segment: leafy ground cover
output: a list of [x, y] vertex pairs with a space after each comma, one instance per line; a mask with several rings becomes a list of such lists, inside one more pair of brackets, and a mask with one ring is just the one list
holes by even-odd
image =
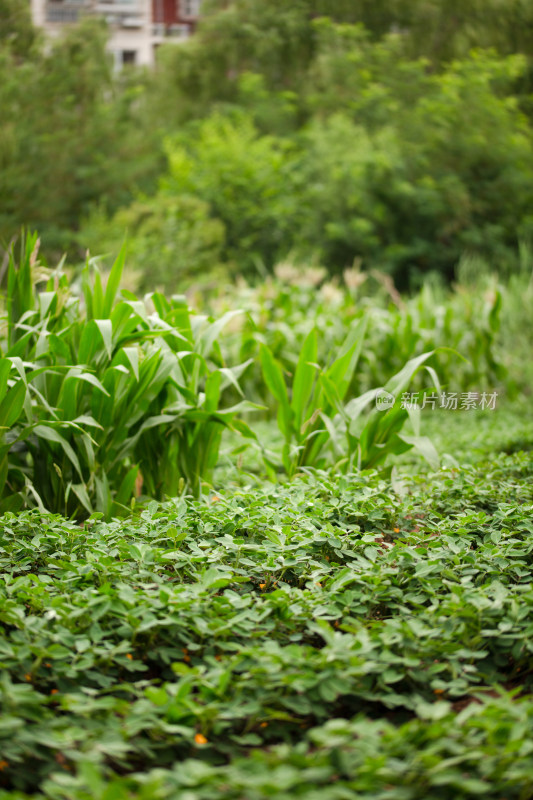
[[[492, 454], [479, 452], [476, 463], [444, 468], [437, 472], [384, 479], [374, 471], [336, 477], [318, 470], [297, 474], [289, 484], [264, 484], [255, 476], [197, 501], [184, 496], [164, 505], [151, 504], [136, 520], [106, 522], [92, 518], [81, 525], [36, 510], [3, 516], [0, 531], [0, 556], [4, 582], [0, 590], [2, 719], [0, 723], [0, 797], [103, 798], [346, 798], [529, 798], [533, 796], [532, 610], [531, 561], [533, 549], [531, 432], [524, 414], [507, 440], [507, 454], [493, 436]], [[449, 444], [467, 430], [464, 417], [450, 415]], [[482, 425], [496, 427], [496, 411]]]

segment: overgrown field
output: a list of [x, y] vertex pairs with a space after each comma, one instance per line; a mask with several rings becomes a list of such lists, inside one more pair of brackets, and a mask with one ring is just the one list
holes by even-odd
[[198, 800], [279, 798], [441, 800], [483, 797], [528, 800], [533, 797], [533, 596], [531, 572], [533, 545], [533, 425], [529, 406], [532, 290], [527, 269], [504, 284], [487, 274], [452, 291], [429, 285], [412, 297], [400, 297], [387, 277], [348, 272], [342, 286], [315, 272], [281, 269], [258, 289], [242, 286], [194, 300], [210, 311], [202, 314], [184, 297], [154, 293], [142, 299], [120, 288], [123, 253], [105, 280], [92, 260], [78, 279], [39, 265], [37, 237], [29, 237], [10, 259], [0, 341], [0, 570], [0, 800], [43, 796], [55, 800]]
[[[388, 277], [378, 272], [372, 278], [355, 270], [345, 272], [344, 283], [326, 281], [324, 271], [283, 268], [256, 290], [242, 285], [227, 296], [215, 292], [199, 299], [200, 309], [191, 307], [188, 297], [153, 292], [142, 298], [120, 287], [125, 260], [123, 249], [103, 283], [96, 259], [89, 259], [80, 277], [70, 280], [61, 264], [53, 270], [39, 262], [39, 243], [35, 234], [22, 241], [19, 253], [11, 249], [0, 331], [0, 512], [35, 506], [82, 520], [95, 512], [107, 518], [128, 515], [139, 503], [176, 497], [189, 490], [196, 498], [212, 484], [224, 432], [238, 436], [231, 459], [239, 462], [254, 450], [260, 473], [271, 478], [294, 475], [301, 468], [334, 469], [346, 474], [358, 469], [391, 469], [395, 458], [413, 449], [435, 469], [440, 464], [438, 452], [423, 430], [431, 409], [465, 410], [530, 396], [530, 316], [533, 309], [533, 295], [528, 252], [524, 251], [524, 268], [504, 285], [489, 275], [453, 291], [427, 285], [411, 298], [402, 299]], [[269, 423], [265, 436], [258, 435], [260, 421]], [[392, 402], [385, 408], [378, 403], [384, 396]]]
[[[28, 2], [0, 1], [0, 800], [468, 800], [533, 800], [533, 420], [531, 415], [533, 286], [533, 3], [471, 0], [201, 0], [201, 18], [190, 41], [158, 48], [156, 69], [113, 69], [105, 21], [87, 17], [50, 42], [32, 25]], [[69, 3], [73, 17], [87, 4]]]

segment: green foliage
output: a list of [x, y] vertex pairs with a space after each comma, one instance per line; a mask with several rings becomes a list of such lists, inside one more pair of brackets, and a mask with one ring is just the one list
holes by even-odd
[[[130, 293], [116, 299], [124, 261], [124, 250], [115, 263], [104, 288], [95, 262], [88, 262], [83, 275], [84, 312], [59, 270], [48, 276], [36, 275], [37, 242], [35, 237], [27, 239], [18, 266], [12, 256], [9, 265], [5, 339], [2, 343], [1, 377], [5, 385], [0, 400], [0, 414], [5, 432], [1, 452], [2, 500], [6, 507], [25, 501], [70, 516], [84, 516], [96, 511], [106, 516], [127, 513], [143, 482], [152, 498], [174, 496], [188, 487], [198, 495], [202, 481], [208, 480], [217, 461], [221, 431], [230, 426], [249, 436], [254, 436], [237, 416], [246, 404], [221, 408], [222, 393], [228, 384], [239, 390], [237, 378], [244, 367], [228, 369], [222, 360], [216, 337], [234, 312], [213, 323], [202, 317], [191, 317], [185, 300], [177, 295], [170, 302], [156, 293], [150, 298], [156, 313], [149, 314], [144, 303]], [[35, 293], [34, 284], [47, 276], [45, 292]]]
[[[342, 27], [348, 36], [357, 35], [357, 30], [366, 29], [372, 42], [393, 42], [398, 59], [394, 67], [401, 70], [403, 62], [424, 57], [435, 71], [455, 58], [467, 58], [471, 50], [477, 48], [494, 48], [501, 56], [519, 52], [530, 59], [533, 55], [532, 8], [527, 0], [505, 3], [498, 0], [385, 0], [375, 3], [364, 0], [299, 0], [290, 4], [275, 0], [265, 3], [260, 0], [204, 0], [199, 29], [192, 42], [180, 51], [170, 47], [164, 48], [160, 62], [163, 77], [154, 87], [159, 113], [170, 114], [174, 124], [186, 118], [207, 115], [213, 105], [235, 102], [239, 95], [239, 77], [248, 72], [260, 73], [269, 92], [292, 91], [297, 96], [300, 113], [306, 115], [305, 89], [322, 52], [321, 27], [327, 20]], [[170, 86], [178, 104], [169, 108], [167, 91]], [[521, 88], [526, 95], [530, 88], [526, 80]]]
[[531, 649], [528, 637], [533, 596], [531, 588], [531, 459], [527, 453], [498, 457], [476, 468], [443, 469], [427, 483], [415, 478], [392, 484], [371, 474], [330, 477], [323, 472], [293, 480], [290, 485], [225, 492], [216, 502], [177, 500], [162, 507], [152, 504], [137, 521], [75, 524], [36, 511], [4, 515], [0, 531], [2, 642], [2, 767], [0, 783], [6, 797], [101, 798], [170, 798], [191, 792], [200, 798], [329, 797], [452, 797], [526, 798], [531, 784], [532, 758]]
[[239, 114], [233, 119], [215, 117], [191, 128], [190, 133], [168, 142], [169, 175], [162, 181], [161, 192], [164, 198], [192, 195], [200, 198], [208, 204], [210, 215], [223, 223], [225, 234], [223, 253], [224, 260], [234, 263], [233, 271], [251, 272], [258, 263], [270, 265], [290, 248], [290, 243], [297, 234], [295, 229], [299, 208], [293, 165], [294, 157], [290, 141], [260, 135], [248, 117]]
[[[391, 81], [383, 75], [393, 67], [394, 48], [389, 50], [386, 60], [375, 57], [375, 67], [360, 59], [358, 81], [361, 90], [348, 96], [355, 123], [338, 114], [313, 124], [305, 136], [309, 150], [304, 184], [310, 187], [307, 202], [313, 211], [301, 233], [303, 241], [321, 250], [325, 264], [348, 265], [356, 255], [393, 273], [405, 286], [406, 278], [436, 268], [451, 277], [462, 252], [477, 253], [501, 262], [510, 259], [518, 237], [530, 237], [529, 189], [522, 177], [533, 170], [532, 154], [527, 126], [510, 99], [499, 96], [498, 84], [511, 80], [521, 66], [516, 60], [500, 61], [485, 55], [472, 56], [469, 60], [453, 64], [441, 75], [425, 77], [422, 66], [403, 71], [407, 86], [398, 90], [401, 72], [393, 70]], [[353, 81], [354, 51], [350, 49], [345, 55], [346, 81]], [[514, 198], [508, 206], [504, 200]]]
[[520, 249], [520, 262], [519, 269], [509, 276], [503, 291], [502, 316], [500, 338], [507, 354], [510, 364], [508, 385], [510, 392], [517, 390], [528, 396], [532, 385], [531, 362], [530, 356], [532, 343], [529, 333], [531, 329], [530, 322], [533, 312], [533, 262], [530, 249], [523, 245]]
[[[386, 276], [376, 273], [371, 280], [355, 270], [345, 272], [346, 290], [325, 282], [323, 270], [299, 271], [287, 264], [277, 268], [277, 278], [256, 291], [243, 287], [213, 302], [213, 317], [190, 313], [185, 297], [150, 293], [143, 302], [126, 290], [117, 298], [125, 257], [124, 249], [107, 278], [106, 290], [94, 259], [88, 261], [82, 276], [83, 305], [59, 267], [54, 273], [39, 266], [35, 236], [22, 246], [19, 269], [12, 254], [8, 270], [3, 355], [10, 359], [5, 388], [19, 392], [17, 402], [23, 409], [6, 429], [3, 474], [5, 508], [25, 502], [79, 517], [97, 510], [107, 516], [128, 513], [133, 498], [143, 490], [147, 497], [162, 499], [180, 494], [187, 485], [197, 495], [203, 482], [212, 483], [225, 427], [253, 440], [255, 436], [241, 416], [249, 410], [271, 419], [277, 408], [282, 454], [268, 437], [255, 445], [272, 477], [277, 472], [279, 458], [289, 477], [302, 467], [334, 468], [346, 471], [376, 467], [414, 447], [435, 467], [438, 461], [434, 447], [420, 433], [420, 409], [408, 409], [403, 393], [438, 386], [435, 367], [446, 392], [494, 393], [511, 368], [510, 395], [524, 387], [528, 377], [503, 348], [520, 289], [502, 287], [487, 277], [483, 290], [464, 287], [451, 294], [427, 285], [418, 295], [404, 301]], [[384, 391], [394, 402], [384, 411], [377, 401]], [[517, 338], [527, 350], [529, 340], [526, 327]], [[249, 311], [246, 316], [234, 313], [235, 304]], [[503, 313], [506, 333], [499, 331]]]
[[[311, 22], [315, 0], [297, 0], [289, 5], [281, 0], [271, 0], [267, 3], [250, 2], [250, 0], [238, 0], [230, 3], [204, 3], [198, 32], [184, 49], [164, 48], [159, 63], [161, 78], [154, 87], [154, 96], [157, 112], [170, 116], [174, 125], [185, 118], [207, 114], [214, 103], [234, 102], [239, 92], [239, 75], [252, 72], [264, 75], [268, 89], [297, 90], [313, 55], [314, 46]], [[169, 109], [164, 97], [165, 86], [170, 88], [178, 103]]]
[[[266, 402], [258, 358], [260, 345], [266, 345], [285, 372], [294, 374], [304, 342], [314, 327], [318, 331], [316, 360], [322, 365], [341, 347], [347, 332], [365, 318], [367, 322], [365, 345], [349, 388], [350, 398], [385, 384], [410, 360], [426, 352], [439, 349], [438, 368], [441, 383], [447, 391], [491, 391], [506, 381], [510, 370], [514, 389], [527, 389], [528, 379], [512, 354], [520, 344], [523, 353], [532, 345], [525, 320], [529, 306], [525, 305], [517, 318], [521, 295], [527, 298], [532, 294], [497, 281], [489, 272], [473, 285], [465, 282], [451, 292], [433, 282], [427, 282], [419, 292], [409, 297], [401, 296], [387, 276], [377, 272], [367, 275], [356, 269], [345, 271], [344, 284], [325, 280], [325, 270], [314, 268], [301, 269], [289, 264], [276, 266], [274, 275], [257, 288], [243, 286], [209, 300], [213, 313], [222, 313], [235, 303], [249, 310], [240, 328], [225, 337], [224, 348], [228, 358], [244, 361], [253, 358], [255, 363], [243, 374], [242, 385], [247, 395], [262, 403]], [[424, 389], [425, 370], [413, 376], [412, 391]], [[514, 343], [507, 332], [510, 325], [514, 332]], [[437, 367], [434, 355], [427, 364]]]
[[241, 411], [254, 409], [254, 405], [242, 400], [231, 407], [221, 408], [223, 390], [230, 387], [243, 396], [237, 380], [247, 366], [247, 362], [232, 368], [226, 367], [221, 356], [218, 338], [223, 328], [238, 312], [232, 311], [215, 321], [210, 321], [204, 316], [190, 317], [186, 297], [174, 296], [170, 303], [161, 294], [154, 294], [151, 299], [162, 320], [179, 333], [170, 340], [171, 353], [174, 357], [164, 396], [151, 411], [156, 414], [140, 428], [136, 450], [149, 496], [157, 498], [177, 496], [188, 485], [196, 495], [200, 493], [202, 481], [211, 481], [214, 468], [217, 464], [222, 433], [227, 427], [248, 438], [255, 439], [254, 433], [239, 416]]
[[[100, 241], [114, 251], [126, 228], [133, 232], [132, 256], [149, 284], [153, 277], [169, 288], [191, 271], [183, 262], [193, 258], [203, 268], [222, 259], [235, 272], [253, 273], [259, 263], [269, 269], [292, 251], [305, 261], [318, 255], [333, 273], [362, 257], [366, 264], [391, 271], [402, 286], [435, 268], [452, 278], [455, 264], [466, 251], [516, 265], [517, 241], [532, 238], [530, 122], [518, 112], [530, 112], [531, 11], [527, 3], [471, 0], [460, 4], [434, 0], [326, 3], [322, 0], [206, 2], [198, 32], [182, 47], [161, 48], [158, 68], [151, 76], [133, 69], [114, 76], [105, 49], [106, 29], [95, 20], [87, 19], [45, 47], [31, 26], [27, 4], [2, 0], [0, 19], [0, 113], [5, 121], [0, 142], [0, 240], [5, 246], [24, 224], [40, 229], [45, 252], [56, 258], [67, 248], [71, 255], [100, 232]], [[152, 247], [157, 236], [164, 241], [166, 254], [159, 266]], [[163, 176], [165, 140], [171, 167]], [[77, 235], [84, 219], [87, 231]]]
[[[386, 365], [387, 375], [400, 368], [402, 363], [425, 350], [450, 347], [451, 351], [442, 351], [439, 356], [439, 372], [442, 382], [450, 390], [477, 390], [496, 386], [505, 381], [511, 348], [505, 348], [499, 335], [502, 312], [502, 285], [497, 283], [493, 276], [482, 293], [479, 286], [475, 289], [458, 288], [453, 294], [446, 295], [426, 283], [418, 294], [394, 307], [375, 311], [371, 346], [366, 353], [368, 376], [367, 381], [374, 382], [381, 380]], [[459, 353], [464, 360], [458, 359], [455, 353]]]
[[[416, 372], [434, 353], [428, 352], [410, 361], [382, 387], [370, 391], [345, 403], [345, 398], [353, 378], [362, 349], [368, 320], [363, 318], [352, 327], [345, 341], [326, 369], [317, 364], [317, 331], [313, 328], [302, 345], [290, 392], [284, 378], [282, 368], [265, 345], [261, 345], [260, 358], [265, 383], [278, 404], [278, 425], [284, 438], [282, 458], [284, 468], [290, 477], [300, 467], [325, 467], [324, 451], [329, 445], [339, 460], [334, 468], [350, 472], [354, 469], [369, 469], [383, 464], [389, 455], [398, 455], [415, 446], [433, 466], [438, 466], [438, 457], [430, 441], [420, 435], [419, 411], [411, 413], [400, 405], [400, 398]], [[373, 401], [377, 405], [360, 426], [359, 418], [364, 409]], [[401, 432], [410, 415], [414, 423], [414, 437]], [[392, 405], [384, 410], [379, 405], [378, 398], [383, 392]], [[439, 381], [431, 367], [430, 372], [437, 385]]]
[[[530, 13], [522, 2], [505, 9], [498, 0], [482, 5], [476, 0], [451, 10], [440, 0], [405, 2], [327, 4], [319, 0], [259, 3], [253, 0], [206, 4], [198, 33], [182, 48], [163, 48], [159, 68], [151, 77], [133, 69], [114, 77], [105, 48], [106, 28], [88, 19], [45, 49], [28, 24], [27, 11], [5, 0], [4, 29], [0, 27], [0, 113], [6, 121], [0, 143], [0, 239], [7, 244], [23, 224], [40, 229], [45, 251], [54, 255], [97, 241], [113, 251], [128, 228], [132, 237], [132, 261], [148, 288], [173, 287], [196, 269], [206, 273], [222, 259], [233, 275], [272, 267], [291, 252], [304, 261], [319, 257], [334, 274], [361, 257], [366, 266], [388, 270], [404, 288], [432, 269], [453, 277], [454, 267], [465, 252], [516, 265], [517, 240], [529, 241], [533, 233], [530, 209], [533, 161], [529, 120], [521, 113], [529, 108], [530, 38], [526, 31]], [[165, 147], [169, 165], [154, 196]], [[154, 241], [164, 242], [164, 256], [154, 256]]]
[[84, 225], [83, 234], [78, 236], [79, 242], [94, 252], [118, 252], [125, 233], [128, 237], [127, 258], [128, 269], [136, 283], [146, 290], [152, 290], [157, 287], [172, 293], [194, 280], [198, 282], [203, 277], [207, 281], [216, 279], [219, 274], [217, 267], [221, 259], [221, 249], [226, 237], [222, 221], [210, 218], [208, 204], [191, 195], [167, 196], [160, 194], [153, 198], [140, 198], [131, 205], [120, 209], [110, 220], [102, 207], [94, 210]]
[[[232, 108], [190, 124], [168, 143], [168, 176], [162, 179], [159, 193], [148, 201], [156, 214], [172, 197], [177, 203], [192, 195], [207, 204], [209, 217], [224, 225], [225, 236], [220, 255], [234, 273], [252, 274], [259, 263], [268, 269], [291, 255], [304, 263], [317, 258], [334, 274], [361, 258], [366, 268], [378, 268], [391, 274], [402, 288], [419, 285], [426, 272], [439, 271], [449, 280], [464, 253], [505, 265], [516, 263], [518, 240], [529, 241], [533, 233], [531, 211], [533, 176], [533, 155], [529, 125], [510, 93], [514, 83], [525, 71], [525, 60], [518, 56], [503, 58], [482, 51], [447, 66], [441, 73], [429, 75], [424, 61], [397, 61], [401, 56], [395, 39], [374, 43], [362, 29], [322, 20], [316, 25], [320, 46], [304, 93], [311, 117], [297, 132], [278, 123], [276, 132], [261, 132], [260, 124], [270, 106], [279, 121], [282, 117], [282, 93], [268, 93], [263, 75], [242, 74], [238, 101], [247, 110]], [[134, 248], [142, 248], [143, 234], [134, 240]]]
[[31, 49], [36, 39], [36, 32], [31, 23], [31, 13], [29, 4], [21, 3], [17, 0], [0, 0], [0, 48], [6, 48], [17, 57], [22, 57], [27, 55]]
[[148, 123], [138, 101], [144, 90], [142, 77], [134, 73], [117, 78], [113, 77], [110, 59], [105, 50], [107, 31], [98, 20], [85, 20], [82, 24], [68, 29], [65, 36], [47, 45], [34, 46], [22, 59], [10, 47], [0, 44], [0, 114], [3, 120], [0, 150], [0, 242], [9, 242], [23, 225], [40, 229], [47, 252], [57, 255], [65, 248], [73, 245], [73, 234], [93, 203], [102, 202], [108, 212], [129, 202], [135, 190], [152, 187], [155, 172], [160, 166], [161, 148], [152, 125]]
[[[112, 77], [102, 27], [88, 21], [45, 49], [29, 24], [27, 4], [0, 0], [0, 238], [9, 242], [21, 222], [40, 224], [48, 253], [71, 244], [116, 252], [128, 232], [131, 267], [142, 273], [143, 301], [120, 285], [127, 259], [124, 247], [106, 276], [91, 256], [73, 279], [40, 264], [36, 235], [0, 256], [0, 663], [0, 800], [153, 800], [395, 798], [526, 800], [531, 796], [533, 716], [531, 674], [532, 552], [531, 259], [533, 162], [530, 125], [531, 3], [440, 0], [295, 0], [205, 0], [198, 34], [181, 47], [163, 48], [153, 78], [134, 70]], [[415, 408], [403, 403], [404, 391], [441, 387], [450, 392], [498, 392], [498, 412]], [[230, 274], [231, 292], [208, 287], [209, 314], [191, 311], [192, 288]], [[265, 279], [254, 289], [237, 278], [258, 273]], [[499, 407], [505, 393], [520, 395], [520, 405]], [[415, 455], [423, 454], [432, 471], [421, 474]], [[457, 266], [458, 286], [444, 289]]]

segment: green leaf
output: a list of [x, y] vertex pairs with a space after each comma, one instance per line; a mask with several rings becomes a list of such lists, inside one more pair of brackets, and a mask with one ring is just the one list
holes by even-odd
[[134, 465], [126, 474], [122, 481], [114, 499], [114, 502], [122, 506], [126, 506], [133, 495], [134, 494], [135, 484], [139, 471], [139, 467]]
[[136, 347], [123, 347], [121, 351], [124, 353], [130, 364], [134, 375], [137, 381], [139, 381], [139, 349]]
[[242, 311], [238, 310], [226, 312], [221, 318], [210, 324], [204, 332], [200, 336], [198, 344], [198, 351], [205, 357], [209, 356], [214, 344], [217, 340], [224, 327], [235, 317], [243, 313]]
[[437, 450], [429, 438], [425, 436], [412, 436], [398, 433], [400, 439], [415, 448], [422, 456], [425, 459], [432, 469], [437, 470], [440, 466], [440, 459]]
[[415, 374], [425, 361], [433, 355], [435, 351], [431, 350], [409, 360], [400, 371], [396, 374], [385, 384], [384, 389], [392, 394], [396, 397], [405, 390]]
[[260, 345], [260, 358], [262, 370], [266, 385], [279, 404], [278, 420], [280, 429], [286, 438], [290, 436], [292, 425], [292, 419], [291, 412], [286, 385], [283, 377], [283, 373], [280, 365], [274, 358], [269, 348], [264, 345]]
[[39, 424], [33, 427], [33, 433], [38, 437], [59, 444], [68, 458], [71, 462], [82, 479], [83, 480], [82, 472], [78, 458], [68, 441], [55, 429], [45, 424]]
[[102, 318], [108, 318], [111, 314], [114, 302], [120, 283], [125, 262], [126, 248], [125, 242], [121, 248], [108, 277], [105, 294], [103, 299], [102, 314]]
[[84, 484], [81, 483], [77, 484], [70, 484], [70, 488], [79, 500], [82, 505], [88, 512], [90, 514], [94, 511], [86, 488]]
[[325, 372], [327, 376], [336, 387], [340, 398], [343, 400], [352, 380], [362, 349], [366, 333], [368, 318], [365, 316], [358, 321], [351, 329], [342, 346], [339, 355], [333, 363]]
[[94, 321], [97, 327], [108, 356], [111, 360], [113, 347], [112, 342], [112, 333], [113, 333], [111, 320], [107, 319], [95, 319]]
[[22, 381], [17, 381], [17, 383], [9, 390], [0, 404], [0, 428], [10, 429], [18, 419], [23, 411], [26, 394], [26, 387]]
[[205, 407], [206, 411], [213, 412], [217, 410], [220, 396], [220, 388], [222, 376], [218, 370], [211, 373], [206, 381], [205, 394]]
[[76, 370], [71, 374], [67, 374], [65, 378], [65, 382], [69, 380], [82, 381], [86, 382], [90, 384], [96, 388], [104, 394], [109, 397], [109, 393], [101, 383], [96, 376], [91, 373]]
[[12, 364], [9, 358], [0, 358], [0, 400], [2, 400], [5, 395], [7, 388], [7, 382], [12, 368]]
[[294, 377], [291, 406], [294, 417], [294, 428], [299, 434], [301, 431], [303, 421], [304, 422], [307, 405], [312, 392], [317, 368], [315, 363], [317, 358], [317, 332], [314, 327], [304, 341], [300, 354]]

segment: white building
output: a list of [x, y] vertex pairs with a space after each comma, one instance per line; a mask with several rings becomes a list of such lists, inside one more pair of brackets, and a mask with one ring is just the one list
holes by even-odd
[[154, 62], [156, 47], [165, 42], [173, 41], [178, 42], [186, 40], [192, 31], [197, 20], [199, 5], [198, 0], [174, 0], [173, 4], [164, 0], [30, 0], [33, 22], [52, 38], [58, 36], [67, 24], [75, 24], [84, 16], [96, 14], [105, 18], [109, 24], [110, 36], [107, 48], [113, 55], [117, 68], [130, 64], [151, 66]]

